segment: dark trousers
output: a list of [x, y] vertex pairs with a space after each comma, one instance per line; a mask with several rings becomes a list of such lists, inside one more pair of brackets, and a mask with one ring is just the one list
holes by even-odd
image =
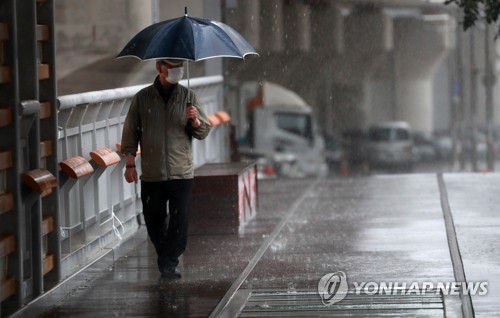
[[[145, 182], [141, 181], [141, 198], [143, 206], [143, 212], [148, 234], [156, 250], [158, 257], [158, 266], [161, 272], [164, 267], [176, 267], [178, 264], [178, 258], [185, 250], [187, 243], [188, 217], [188, 209], [193, 179], [183, 179], [179, 180], [172, 180], [157, 182]], [[168, 216], [167, 213], [167, 201], [168, 203]]]

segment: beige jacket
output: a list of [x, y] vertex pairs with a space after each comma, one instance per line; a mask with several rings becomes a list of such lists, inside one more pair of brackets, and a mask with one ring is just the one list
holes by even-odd
[[124, 125], [122, 133], [121, 150], [122, 154], [135, 154], [139, 144], [141, 149], [141, 167], [142, 171], [141, 180], [150, 182], [177, 179], [190, 179], [194, 177], [192, 142], [192, 137], [202, 140], [208, 135], [211, 126], [205, 114], [199, 106], [199, 101], [195, 94], [191, 91], [192, 104], [198, 109], [198, 116], [202, 125], [194, 129], [185, 117], [185, 110], [188, 96], [188, 89], [180, 85], [174, 87], [167, 105], [163, 100], [160, 94], [153, 84], [139, 91], [132, 100]]

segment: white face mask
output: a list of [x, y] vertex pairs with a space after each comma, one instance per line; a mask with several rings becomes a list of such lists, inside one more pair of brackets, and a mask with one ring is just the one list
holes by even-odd
[[176, 68], [172, 68], [168, 69], [168, 74], [166, 78], [167, 82], [171, 83], [172, 84], [176, 84], [183, 78], [184, 68], [182, 67], [178, 67]]

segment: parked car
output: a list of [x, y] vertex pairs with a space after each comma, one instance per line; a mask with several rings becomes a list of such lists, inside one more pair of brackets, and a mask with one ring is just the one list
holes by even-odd
[[448, 160], [452, 157], [453, 153], [453, 140], [449, 132], [441, 131], [439, 132], [435, 132], [433, 136], [434, 143], [437, 151], [438, 157], [438, 159], [443, 160]]
[[473, 129], [465, 129], [463, 136], [463, 142], [462, 147], [466, 158], [471, 158], [474, 148], [472, 138], [474, 136], [476, 154], [478, 159], [485, 160], [486, 158], [488, 146], [487, 145], [487, 139], [486, 134], [476, 129], [473, 136]]
[[438, 147], [433, 139], [428, 136], [424, 133], [417, 130], [413, 130], [412, 132], [414, 143], [413, 152], [413, 156], [414, 162], [425, 161], [434, 161], [439, 158], [439, 154]]
[[395, 121], [393, 122], [384, 122], [371, 126], [368, 131], [367, 152], [367, 160], [369, 169], [380, 168], [402, 168], [408, 171], [412, 170], [413, 166], [413, 152], [414, 144], [412, 130], [408, 123], [401, 121]]
[[339, 139], [334, 136], [327, 135], [324, 137], [325, 141], [325, 158], [330, 170], [338, 170], [342, 161], [344, 158], [344, 153], [342, 145]]

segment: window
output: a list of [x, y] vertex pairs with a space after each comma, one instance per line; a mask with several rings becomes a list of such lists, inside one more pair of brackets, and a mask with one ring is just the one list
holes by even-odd
[[312, 130], [312, 123], [311, 116], [307, 114], [301, 114], [285, 112], [278, 112], [274, 114], [275, 121], [278, 127], [279, 128], [286, 131], [299, 136], [310, 139], [313, 135]]
[[410, 137], [409, 133], [406, 129], [400, 128], [378, 128], [370, 130], [369, 137], [370, 141], [380, 142], [383, 141], [401, 141], [410, 139]]

